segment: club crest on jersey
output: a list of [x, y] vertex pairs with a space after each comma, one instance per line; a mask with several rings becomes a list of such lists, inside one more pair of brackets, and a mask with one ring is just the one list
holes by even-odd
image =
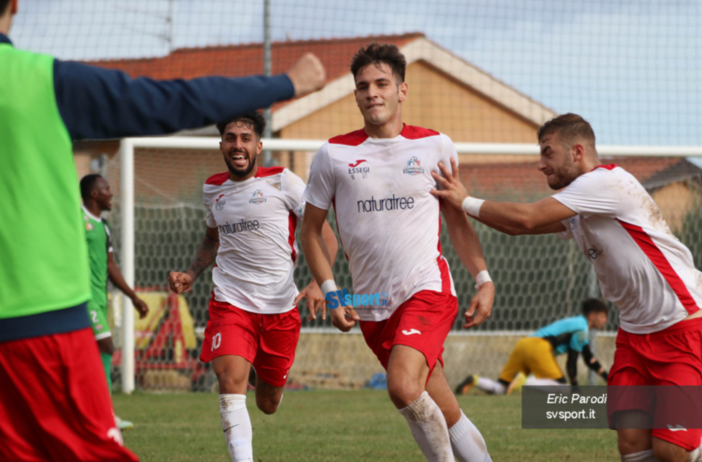
[[367, 178], [369, 171], [369, 166], [359, 166], [362, 164], [368, 162], [364, 159], [360, 159], [348, 164], [349, 168], [348, 172], [351, 178], [351, 179], [355, 179], [355, 176], [360, 174], [363, 178]]
[[403, 170], [403, 174], [416, 175], [424, 173], [424, 168], [420, 164], [419, 160], [414, 156], [407, 162], [407, 166]]
[[263, 197], [263, 193], [259, 190], [257, 189], [253, 194], [252, 198], [249, 201], [250, 203], [257, 204], [263, 203], [267, 201], [267, 199]]
[[226, 195], [222, 194], [215, 200], [215, 209], [218, 211], [222, 211], [226, 203], [224, 196]]

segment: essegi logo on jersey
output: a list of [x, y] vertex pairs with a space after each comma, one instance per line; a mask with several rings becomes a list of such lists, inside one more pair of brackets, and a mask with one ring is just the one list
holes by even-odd
[[263, 203], [267, 201], [267, 199], [263, 197], [263, 193], [259, 190], [258, 189], [253, 193], [253, 197], [249, 200], [250, 203], [257, 204]]
[[221, 194], [215, 201], [215, 209], [218, 211], [222, 211], [226, 203], [226, 201], [224, 199], [225, 194]]
[[353, 163], [348, 164], [349, 167], [348, 172], [350, 175], [351, 179], [355, 179], [355, 175], [360, 174], [364, 179], [367, 178], [369, 171], [369, 166], [358, 167], [363, 163], [368, 162], [364, 159], [360, 159]]
[[402, 170], [404, 174], [416, 175], [424, 173], [424, 168], [420, 164], [419, 160], [413, 155], [407, 163], [407, 167]]

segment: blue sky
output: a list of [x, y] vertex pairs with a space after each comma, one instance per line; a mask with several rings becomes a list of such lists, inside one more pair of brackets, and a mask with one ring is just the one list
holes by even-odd
[[[327, 0], [272, 0], [273, 40], [343, 37], [421, 31], [434, 41], [558, 112], [579, 112], [592, 122], [600, 143], [638, 145], [702, 145], [702, 50], [702, 1], [582, 0], [379, 1], [361, 0], [346, 2]], [[11, 35], [17, 47], [50, 53], [64, 59], [88, 59], [157, 56], [167, 54], [169, 0], [114, 1], [60, 0], [20, 0], [20, 11]], [[173, 48], [258, 42], [262, 40], [263, 1], [173, 0]]]

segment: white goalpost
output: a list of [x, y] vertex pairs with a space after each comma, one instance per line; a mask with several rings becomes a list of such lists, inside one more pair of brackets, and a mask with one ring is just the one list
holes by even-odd
[[[128, 285], [134, 287], [135, 277], [135, 149], [160, 149], [219, 150], [219, 137], [159, 137], [157, 138], [128, 138], [121, 140], [120, 148], [121, 202], [120, 207], [121, 241], [120, 256], [122, 273]], [[134, 310], [128, 297], [122, 297], [121, 316], [121, 333], [122, 365], [121, 384], [123, 393], [130, 393], [135, 389], [134, 332]], [[603, 145], [598, 147], [598, 153], [603, 157], [695, 157], [702, 156], [702, 146], [625, 146]], [[472, 143], [455, 143], [458, 154], [491, 155], [533, 156], [539, 154], [538, 144]], [[262, 139], [264, 149], [274, 151], [315, 152], [325, 141], [317, 140], [269, 139]], [[320, 333], [330, 333], [334, 330], [315, 327], [314, 331]], [[482, 333], [465, 333], [465, 335], [479, 335]], [[514, 329], [511, 334], [519, 332]]]

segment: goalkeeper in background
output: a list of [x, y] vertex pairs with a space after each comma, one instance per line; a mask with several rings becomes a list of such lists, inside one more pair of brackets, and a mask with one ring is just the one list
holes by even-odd
[[209, 77], [190, 80], [157, 81], [146, 78], [132, 79], [123, 72], [57, 60], [51, 56], [16, 50], [7, 36], [18, 7], [18, 0], [0, 0], [0, 166], [0, 362], [0, 460], [101, 461], [134, 461], [138, 458], [123, 446], [121, 435], [115, 424], [111, 404], [87, 310], [87, 302], [91, 298], [88, 257], [78, 184], [71, 143], [71, 139], [97, 139], [157, 135], [209, 125], [216, 121], [323, 88], [326, 76], [321, 62], [312, 55], [305, 55], [284, 75], [269, 77], [258, 76], [236, 79]]
[[[108, 182], [99, 174], [89, 174], [82, 178], [80, 184], [81, 195], [83, 202], [83, 210], [90, 266], [91, 299], [87, 306], [93, 331], [100, 353], [109, 391], [111, 392], [111, 366], [114, 346], [107, 318], [107, 295], [106, 286], [108, 277], [125, 295], [129, 297], [142, 320], [149, 312], [148, 306], [129, 286], [124, 279], [119, 268], [115, 262], [111, 242], [111, 232], [106, 220], [100, 216], [102, 212], [111, 210], [113, 193]], [[134, 428], [132, 423], [116, 417], [118, 428], [122, 430]]]
[[[465, 394], [474, 386], [490, 394], [509, 394], [525, 385], [559, 385], [566, 384], [565, 377], [554, 356], [568, 353], [567, 368], [568, 377], [572, 385], [577, 386], [577, 360], [581, 352], [587, 367], [596, 372], [606, 381], [608, 373], [600, 364], [591, 351], [589, 344], [589, 329], [601, 329], [607, 321], [608, 307], [597, 299], [588, 299], [583, 302], [581, 315], [559, 320], [540, 329], [530, 337], [521, 339], [514, 348], [497, 381], [470, 374], [455, 390], [456, 394]], [[526, 378], [531, 374], [535, 377]]]

